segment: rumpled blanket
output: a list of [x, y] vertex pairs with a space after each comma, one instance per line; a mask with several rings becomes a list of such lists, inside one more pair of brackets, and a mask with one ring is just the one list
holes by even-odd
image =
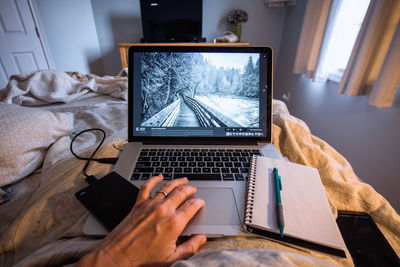
[[12, 103], [25, 106], [35, 106], [53, 103], [67, 103], [78, 100], [92, 97], [98, 95], [109, 95], [116, 98], [127, 100], [127, 77], [115, 76], [106, 76], [102, 77], [92, 74], [85, 75], [75, 72], [68, 73], [55, 70], [45, 70], [25, 73], [11, 76], [9, 83], [4, 89], [0, 90], [0, 101], [8, 103]]
[[[12, 193], [10, 201], [0, 205], [0, 266], [25, 266], [62, 265], [74, 263], [100, 243], [102, 239], [85, 236], [81, 230], [88, 215], [87, 210], [76, 200], [74, 193], [86, 186], [82, 172], [85, 162], [75, 159], [68, 152], [68, 137], [50, 148], [43, 168], [10, 188]], [[318, 169], [334, 214], [341, 210], [366, 212], [370, 214], [398, 254], [400, 250], [400, 217], [387, 201], [368, 184], [360, 182], [347, 160], [324, 141], [312, 135], [306, 124], [288, 113], [286, 107], [282, 102], [274, 100], [273, 131], [273, 143], [283, 156], [289, 157], [290, 161], [314, 167]], [[298, 248], [257, 237], [226, 237], [208, 240], [198, 253], [188, 260], [175, 262], [175, 266], [248, 266], [255, 265], [330, 266], [334, 265], [349, 266], [354, 265], [348, 253], [346, 258], [341, 258], [306, 249]], [[89, 98], [68, 104], [48, 107], [58, 111], [76, 112], [77, 125], [81, 125], [74, 131], [83, 130], [79, 127], [96, 126], [107, 127], [106, 131], [111, 133], [104, 146], [99, 152], [98, 157], [113, 157], [118, 155], [118, 151], [111, 144], [115, 137], [119, 140], [125, 137], [127, 120], [126, 102], [110, 98], [106, 101], [104, 96], [90, 109], [88, 105]], [[111, 166], [94, 163], [88, 168], [88, 173], [102, 178], [111, 170]], [[84, 137], [80, 142], [87, 151], [89, 143], [93, 144], [94, 135], [89, 135], [87, 141]], [[63, 148], [65, 152], [60, 156], [58, 151]]]

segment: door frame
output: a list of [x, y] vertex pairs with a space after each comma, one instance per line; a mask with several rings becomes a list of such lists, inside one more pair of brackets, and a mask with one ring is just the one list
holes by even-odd
[[55, 65], [49, 48], [47, 39], [43, 29], [41, 21], [39, 16], [37, 16], [36, 11], [37, 8], [34, 0], [25, 0], [29, 3], [28, 4], [36, 29], [42, 48], [49, 69], [55, 69]]

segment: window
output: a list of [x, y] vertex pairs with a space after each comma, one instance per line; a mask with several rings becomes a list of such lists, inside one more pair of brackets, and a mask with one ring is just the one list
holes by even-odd
[[337, 1], [333, 11], [333, 18], [327, 22], [332, 24], [328, 26], [327, 35], [324, 40], [323, 45], [324, 47], [321, 56], [322, 57], [318, 80], [324, 80], [328, 79], [333, 81], [340, 82], [342, 76], [345, 69], [358, 34], [367, 10], [370, 0], [361, 0], [353, 1], [343, 0], [341, 1]]

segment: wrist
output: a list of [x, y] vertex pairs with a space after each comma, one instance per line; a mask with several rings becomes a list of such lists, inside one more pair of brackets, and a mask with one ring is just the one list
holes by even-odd
[[85, 255], [76, 265], [77, 267], [86, 266], [94, 266], [92, 267], [100, 266], [104, 266], [108, 265], [105, 263], [107, 262], [105, 258], [100, 256], [98, 252], [97, 251], [93, 251], [88, 254]]
[[85, 256], [75, 265], [79, 267], [86, 266], [95, 267], [99, 267], [106, 266], [104, 267], [115, 266], [136, 266], [136, 264], [132, 262], [126, 261], [128, 260], [124, 257], [115, 257], [109, 256], [114, 254], [113, 253], [109, 254], [105, 253], [106, 252], [102, 249], [97, 249], [99, 248], [96, 249]]

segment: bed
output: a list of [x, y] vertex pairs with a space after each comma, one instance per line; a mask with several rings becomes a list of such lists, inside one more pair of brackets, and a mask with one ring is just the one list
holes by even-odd
[[[116, 158], [127, 134], [127, 70], [122, 70], [119, 75], [100, 77], [92, 74], [88, 75], [55, 71], [41, 71], [12, 76], [7, 87], [0, 91], [0, 204], [0, 266], [33, 266], [73, 264], [99, 244], [102, 239], [86, 236], [81, 231], [89, 213], [75, 198], [74, 193], [86, 186], [82, 172], [85, 162], [77, 159], [69, 151], [70, 140], [76, 133], [89, 128], [102, 128], [108, 136], [97, 156]], [[360, 181], [346, 159], [320, 138], [313, 136], [306, 124], [290, 114], [284, 102], [273, 100], [273, 143], [282, 155], [287, 157], [290, 161], [318, 168], [334, 216], [340, 210], [368, 212], [398, 254], [400, 250], [400, 217], [386, 200], [369, 185]], [[226, 237], [209, 240], [198, 253], [187, 261], [176, 262], [176, 266], [211, 265], [265, 265], [326, 266], [338, 265], [353, 266], [351, 257], [341, 258], [305, 249], [301, 249], [260, 238]], [[100, 137], [94, 132], [89, 132], [77, 139], [74, 149], [79, 155], [89, 155]], [[100, 178], [109, 172], [113, 166], [107, 164], [91, 163], [87, 172]]]

